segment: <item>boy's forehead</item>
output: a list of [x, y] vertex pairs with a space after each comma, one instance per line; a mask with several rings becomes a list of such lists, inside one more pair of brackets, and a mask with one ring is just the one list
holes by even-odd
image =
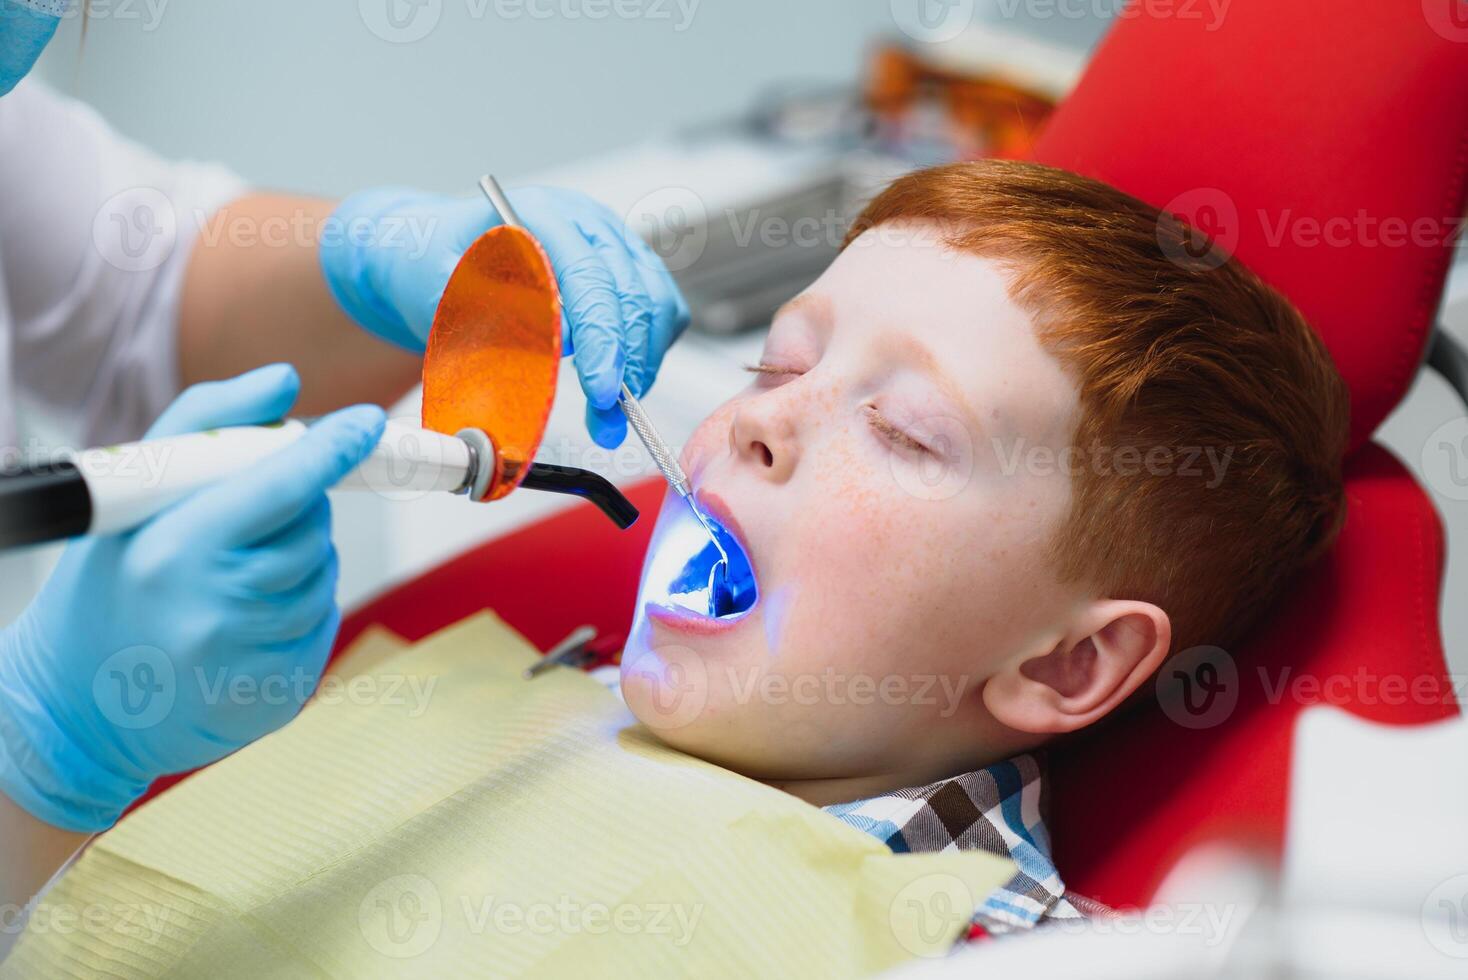
[[1003, 421], [1006, 428], [1048, 440], [1069, 438], [1077, 402], [1076, 386], [1057, 359], [1041, 345], [1031, 317], [1009, 297], [1010, 274], [1001, 261], [954, 249], [936, 231], [897, 227], [885, 235], [881, 227], [868, 231], [843, 252], [823, 277], [783, 311], [884, 357], [906, 347], [921, 352], [903, 361], [929, 364], [945, 373], [985, 426]]
[[952, 248], [940, 236], [924, 230], [885, 226], [866, 232], [843, 253], [810, 292], [816, 295], [812, 306], [825, 296], [841, 319], [860, 327], [881, 326], [910, 331], [936, 345], [950, 339], [960, 344], [976, 334], [1011, 334], [1020, 341], [1033, 336], [1030, 318], [1009, 296], [1007, 271], [998, 261]]

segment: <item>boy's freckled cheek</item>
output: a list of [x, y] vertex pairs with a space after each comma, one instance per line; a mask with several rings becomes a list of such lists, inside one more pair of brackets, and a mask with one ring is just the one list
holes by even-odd
[[859, 480], [832, 493], [808, 527], [810, 547], [801, 549], [804, 564], [811, 567], [813, 581], [828, 581], [833, 601], [860, 603], [870, 609], [902, 606], [922, 596], [922, 566], [930, 566], [936, 555], [935, 524], [924, 520], [919, 508], [907, 507]]
[[736, 397], [726, 402], [703, 420], [694, 431], [679, 455], [680, 465], [687, 469], [696, 461], [712, 457], [727, 447], [733, 417], [742, 398]]

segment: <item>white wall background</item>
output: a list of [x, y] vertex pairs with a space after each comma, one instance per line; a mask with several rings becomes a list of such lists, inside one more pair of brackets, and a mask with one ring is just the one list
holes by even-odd
[[[865, 40], [882, 27], [888, 3], [844, 0], [681, 0], [623, 0], [646, 14], [636, 19], [586, 19], [597, 0], [247, 0], [134, 0], [109, 18], [94, 13], [80, 59], [76, 20], [48, 49], [44, 73], [98, 106], [119, 128], [170, 155], [221, 159], [262, 185], [330, 195], [389, 181], [442, 190], [472, 189], [474, 177], [488, 169], [512, 175], [633, 141], [643, 134], [736, 111], [764, 84], [795, 75], [830, 80], [853, 76]], [[391, 28], [386, 13], [393, 8], [416, 17], [402, 33]], [[581, 18], [532, 16], [532, 12], [582, 11]]]
[[[331, 195], [382, 182], [403, 182], [438, 190], [461, 190], [486, 169], [513, 176], [584, 156], [678, 126], [724, 117], [745, 108], [771, 82], [854, 79], [869, 41], [896, 32], [889, 0], [247, 0], [92, 0], [94, 9], [83, 48], [78, 20], [69, 21], [43, 57], [42, 75], [99, 107], [120, 129], [169, 155], [221, 159], [262, 185]], [[1095, 23], [1054, 17], [1032, 28], [1045, 34], [1086, 39], [1098, 33]], [[620, 9], [635, 14], [627, 19], [600, 13]], [[396, 10], [404, 29], [393, 28], [388, 12]]]

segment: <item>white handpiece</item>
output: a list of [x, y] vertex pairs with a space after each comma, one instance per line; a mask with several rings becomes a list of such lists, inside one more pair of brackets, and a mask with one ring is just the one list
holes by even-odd
[[299, 439], [306, 432], [306, 425], [291, 419], [278, 425], [223, 428], [82, 451], [72, 460], [84, 480], [92, 502], [90, 533], [101, 535], [117, 533], [137, 526], [200, 488], [238, 474]]
[[[134, 528], [186, 496], [206, 486], [242, 474], [268, 456], [288, 446], [306, 434], [306, 425], [294, 419], [276, 425], [232, 427], [84, 451], [72, 460], [85, 482], [91, 502], [90, 534], [110, 534]], [[382, 439], [367, 458], [338, 484], [339, 489], [377, 492], [385, 495], [459, 490], [469, 482], [474, 463], [473, 454], [464, 440], [399, 422], [387, 422]]]

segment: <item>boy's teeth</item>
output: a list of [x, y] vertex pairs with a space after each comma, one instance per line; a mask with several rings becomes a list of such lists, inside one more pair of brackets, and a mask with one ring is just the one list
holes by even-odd
[[[659, 544], [660, 552], [671, 564], [654, 555], [654, 560], [662, 569], [655, 580], [666, 582], [662, 600], [705, 617], [731, 617], [744, 613], [754, 605], [757, 593], [748, 559], [738, 541], [713, 518], [707, 528], [694, 520], [691, 510], [688, 522], [671, 524]], [[677, 556], [679, 552], [687, 557], [680, 563]]]
[[718, 543], [712, 540], [703, 545], [678, 574], [669, 589], [670, 595], [682, 605], [702, 615], [717, 617], [731, 616], [747, 611], [754, 603], [757, 593], [748, 560], [739, 544], [717, 521], [712, 521], [712, 529], [718, 537]]
[[723, 616], [735, 611], [735, 600], [734, 591], [729, 581], [727, 565], [722, 561], [715, 565], [712, 575], [712, 584], [709, 605], [710, 614], [714, 616]]

